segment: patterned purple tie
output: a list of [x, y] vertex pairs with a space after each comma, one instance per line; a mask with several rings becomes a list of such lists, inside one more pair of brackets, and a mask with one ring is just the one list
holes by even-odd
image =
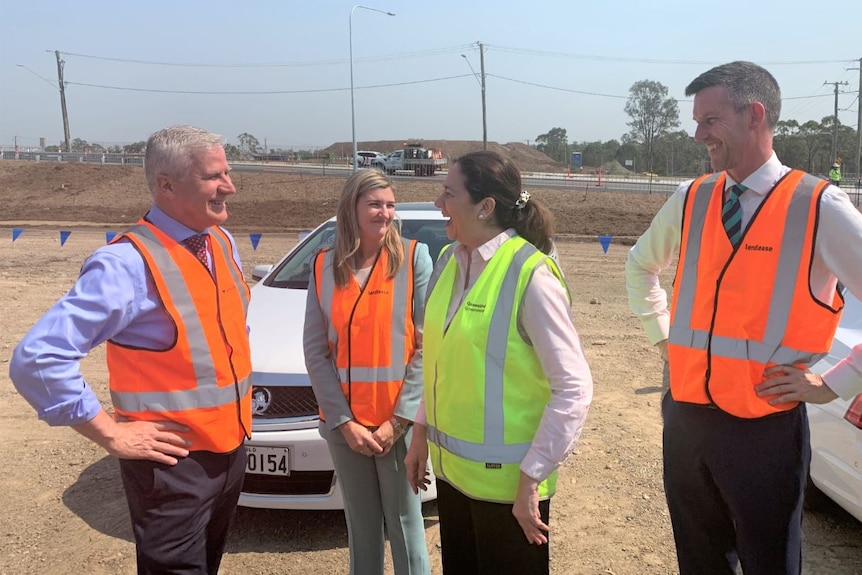
[[197, 234], [184, 239], [183, 243], [203, 264], [209, 272], [209, 266], [207, 256], [207, 242], [208, 234]]

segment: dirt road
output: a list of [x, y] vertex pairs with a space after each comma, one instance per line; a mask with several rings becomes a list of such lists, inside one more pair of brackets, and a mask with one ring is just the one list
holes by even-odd
[[[552, 572], [560, 574], [662, 575], [676, 573], [671, 533], [661, 485], [659, 400], [661, 395], [658, 359], [628, 309], [622, 276], [626, 248], [613, 243], [605, 256], [597, 242], [560, 242], [561, 263], [573, 289], [575, 317], [596, 382], [596, 396], [580, 443], [562, 470], [559, 491], [552, 504], [551, 537]], [[60, 248], [58, 227], [27, 228], [13, 244], [9, 227], [0, 227], [0, 391], [0, 436], [4, 437], [0, 452], [0, 574], [134, 574], [134, 550], [116, 462], [71, 430], [48, 428], [15, 392], [7, 375], [9, 357], [16, 343], [37, 318], [72, 285], [84, 257], [105, 241], [105, 231], [73, 227], [65, 246]], [[240, 509], [223, 564], [223, 574], [348, 573], [347, 535], [340, 512], [298, 512]], [[805, 520], [805, 572], [811, 574], [862, 574], [862, 525], [833, 505], [823, 511], [809, 511]], [[237, 233], [247, 277], [253, 265], [272, 262], [294, 243], [293, 235], [265, 233], [256, 251], [246, 235]], [[101, 397], [108, 402], [103, 349], [99, 348], [84, 361], [84, 372]], [[435, 574], [440, 572], [437, 518], [433, 504], [425, 508], [428, 542]]]

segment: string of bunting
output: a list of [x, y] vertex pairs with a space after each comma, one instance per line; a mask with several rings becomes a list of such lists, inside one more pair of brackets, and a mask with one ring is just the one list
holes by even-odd
[[[604, 254], [607, 254], [613, 236], [609, 235], [599, 235], [598, 239]], [[249, 239], [253, 249], [256, 250], [262, 238], [263, 233], [249, 233]], [[60, 246], [63, 247], [73, 232], [69, 230], [60, 230], [59, 233]], [[24, 228], [13, 228], [11, 240], [13, 243], [25, 232]], [[118, 232], [110, 231], [105, 231], [105, 244], [110, 243], [116, 236]]]
[[[249, 239], [254, 251], [256, 250], [260, 242], [263, 235], [262, 233], [249, 233]], [[59, 235], [60, 247], [63, 247], [73, 232], [70, 230], [60, 230]], [[11, 233], [11, 240], [13, 244], [24, 232], [26, 230], [23, 228], [12, 228]], [[107, 244], [114, 240], [118, 232], [110, 231], [105, 231], [105, 243]]]

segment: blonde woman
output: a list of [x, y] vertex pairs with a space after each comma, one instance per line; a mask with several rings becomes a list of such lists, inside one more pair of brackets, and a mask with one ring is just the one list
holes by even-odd
[[304, 335], [305, 362], [320, 409], [320, 435], [327, 441], [344, 497], [350, 551], [351, 575], [378, 575], [384, 572], [384, 523], [388, 532], [395, 571], [399, 575], [430, 573], [420, 499], [407, 481], [404, 462], [406, 447], [422, 393], [422, 359], [421, 340], [425, 292], [432, 266], [427, 245], [402, 238], [395, 223], [395, 197], [390, 179], [376, 169], [362, 169], [346, 181], [337, 210], [337, 236], [334, 248], [317, 255], [309, 284]]

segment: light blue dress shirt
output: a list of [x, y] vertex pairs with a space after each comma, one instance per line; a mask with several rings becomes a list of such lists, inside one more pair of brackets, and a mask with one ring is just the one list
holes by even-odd
[[[80, 372], [80, 361], [93, 348], [110, 339], [120, 344], [148, 349], [164, 349], [173, 342], [175, 330], [169, 317], [160, 302], [141, 255], [128, 240], [123, 240], [97, 249], [86, 261], [74, 286], [29, 331], [14, 350], [10, 364], [10, 378], [18, 391], [37, 411], [39, 418], [54, 426], [78, 425], [90, 420], [101, 411], [100, 401]], [[157, 207], [153, 205], [145, 218], [174, 240], [181, 241], [197, 232], [179, 223]], [[242, 269], [235, 242], [231, 236], [233, 256], [238, 266]]]

